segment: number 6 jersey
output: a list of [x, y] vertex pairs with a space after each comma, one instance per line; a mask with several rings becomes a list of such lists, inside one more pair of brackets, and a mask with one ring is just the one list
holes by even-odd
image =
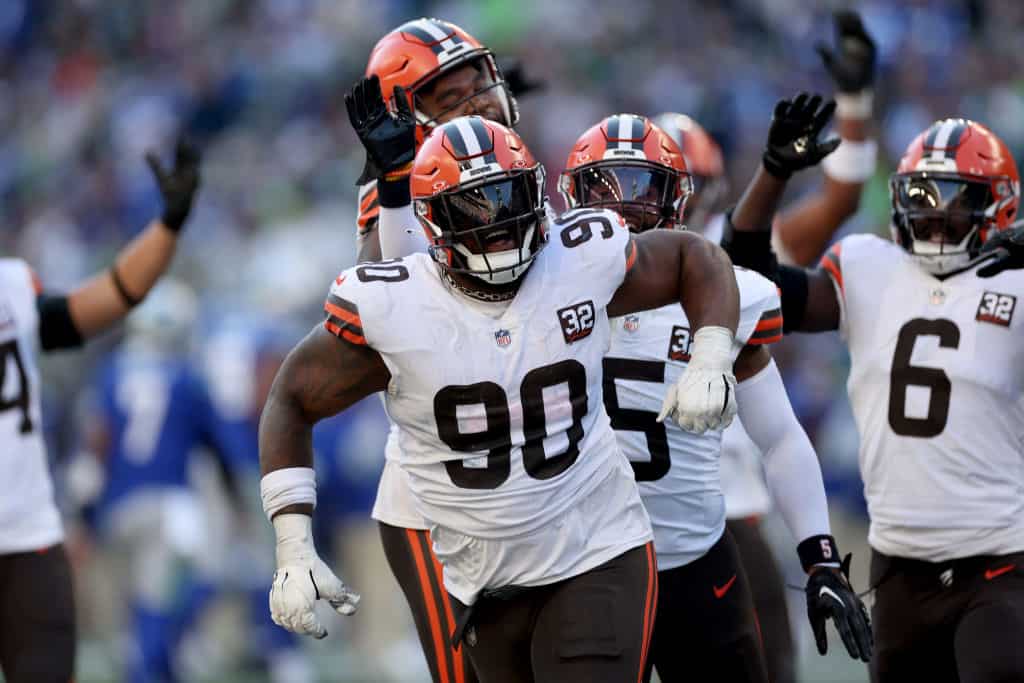
[[848, 390], [860, 437], [860, 463], [871, 520], [869, 542], [876, 550], [891, 555], [934, 561], [984, 554], [1004, 554], [1024, 550], [1024, 334], [1018, 304], [1024, 296], [1024, 271], [1009, 270], [989, 279], [978, 278], [974, 269], [940, 280], [920, 269], [900, 246], [874, 236], [853, 234], [833, 246], [820, 263], [833, 280], [841, 306], [840, 332], [849, 345], [851, 361]]
[[514, 299], [502, 305], [471, 301], [451, 287], [428, 255], [415, 254], [400, 260], [361, 264], [344, 272], [334, 281], [326, 305], [328, 330], [351, 343], [368, 345], [380, 354], [392, 375], [385, 401], [390, 416], [399, 428], [399, 465], [407, 473], [418, 510], [430, 526], [435, 552], [444, 567], [445, 587], [463, 603], [472, 603], [481, 590], [512, 585], [543, 585], [578, 575], [650, 540], [652, 532], [628, 463], [618, 447], [602, 402], [602, 359], [609, 347], [608, 302], [626, 276], [628, 233], [616, 214], [598, 209], [567, 213], [551, 225], [549, 241], [526, 274]]
[[[604, 392], [606, 408], [622, 449], [631, 462], [653, 527], [659, 572], [685, 565], [704, 555], [720, 538], [725, 528], [726, 510], [719, 474], [723, 431], [715, 430], [700, 434], [689, 433], [670, 420], [656, 422], [665, 392], [678, 380], [689, 361], [691, 330], [686, 316], [678, 304], [613, 319], [611, 352], [604, 362]], [[776, 285], [753, 271], [737, 268], [735, 272], [740, 296], [740, 317], [733, 349], [734, 361], [744, 345], [773, 343], [782, 337], [782, 318]]]
[[38, 338], [37, 291], [30, 268], [21, 260], [0, 258], [0, 555], [41, 549], [62, 541], [63, 535], [60, 517], [53, 498], [53, 489], [45, 447], [41, 431], [40, 384], [34, 358]]

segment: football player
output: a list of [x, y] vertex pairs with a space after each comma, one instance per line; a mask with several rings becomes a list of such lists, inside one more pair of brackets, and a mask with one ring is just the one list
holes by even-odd
[[121, 250], [112, 266], [67, 294], [44, 293], [28, 264], [16, 258], [0, 259], [0, 490], [0, 668], [8, 681], [67, 682], [73, 676], [75, 641], [74, 610], [70, 570], [63, 543], [63, 530], [53, 491], [41, 429], [40, 382], [35, 360], [38, 347], [45, 351], [76, 346], [122, 319], [146, 295], [169, 265], [199, 184], [199, 158], [194, 148], [179, 142], [173, 168], [165, 170], [154, 155], [146, 157], [163, 197], [164, 213]]
[[[956, 118], [938, 120], [911, 142], [891, 179], [892, 241], [869, 235], [851, 235], [834, 244], [813, 272], [777, 265], [770, 249], [767, 222], [791, 173], [817, 154], [821, 144], [799, 113], [813, 104], [803, 95], [777, 105], [761, 170], [731, 217], [731, 249], [737, 261], [766, 273], [780, 285], [787, 330], [838, 330], [851, 352], [848, 392], [860, 436], [860, 466], [870, 518], [869, 543], [873, 549], [871, 579], [875, 592], [873, 615], [878, 643], [871, 667], [873, 681], [1024, 681], [1024, 507], [1020, 429], [1024, 419], [1024, 375], [1020, 374], [1021, 321], [1014, 308], [1024, 291], [1022, 275], [982, 252], [985, 242], [1007, 229], [1019, 209], [1019, 174], [1007, 146], [983, 124]], [[998, 240], [997, 254], [1012, 240]]]
[[[347, 615], [359, 600], [320, 560], [309, 538], [315, 494], [309, 438], [313, 424], [371, 393], [385, 391], [388, 412], [398, 426], [399, 464], [411, 487], [415, 508], [427, 523], [449, 601], [441, 601], [435, 624], [468, 654], [482, 681], [620, 681], [640, 678], [656, 606], [657, 577], [650, 528], [630, 467], [617, 446], [601, 397], [601, 364], [610, 336], [609, 317], [679, 302], [685, 306], [694, 332], [690, 364], [666, 394], [662, 412], [697, 433], [723, 426], [736, 410], [730, 354], [738, 315], [738, 294], [732, 267], [716, 245], [683, 232], [655, 231], [631, 238], [620, 217], [604, 209], [582, 209], [550, 220], [544, 189], [544, 171], [514, 131], [477, 116], [458, 118], [435, 129], [418, 152], [412, 172], [412, 194], [432, 251], [395, 260], [357, 265], [336, 277], [326, 303], [327, 317], [286, 359], [263, 413], [260, 434], [263, 503], [277, 533], [277, 564], [270, 600], [275, 619], [296, 632], [322, 637], [326, 632], [313, 611], [318, 598]], [[427, 582], [429, 556], [421, 544], [417, 566]]]
[[[811, 266], [820, 257], [836, 229], [856, 211], [865, 182], [874, 174], [878, 146], [869, 136], [876, 57], [875, 45], [856, 12], [840, 11], [835, 15], [836, 46], [816, 46], [837, 89], [836, 129], [842, 141], [838, 149], [824, 159], [822, 189], [780, 212], [773, 221], [773, 240], [782, 260], [798, 265]], [[721, 484], [726, 506], [727, 523], [745, 565], [756, 570], [748, 573], [764, 647], [769, 679], [775, 683], [793, 683], [796, 679], [796, 657], [785, 592], [785, 583], [772, 550], [762, 531], [762, 520], [772, 509], [772, 500], [764, 478], [761, 456], [744, 430], [739, 419], [723, 432], [720, 468]], [[696, 121], [680, 113], [665, 113], [652, 119], [681, 147], [695, 186], [683, 216], [687, 229], [698, 231], [716, 242], [721, 240], [724, 218], [720, 211], [727, 191], [723, 153], [712, 137]]]
[[[512, 127], [518, 120], [517, 105], [489, 50], [458, 26], [435, 19], [421, 19], [403, 24], [380, 40], [370, 55], [366, 75], [345, 98], [350, 119], [367, 152], [367, 174], [373, 178], [360, 189], [358, 261], [377, 260], [426, 251], [425, 235], [412, 211], [409, 177], [416, 148], [433, 126], [464, 114], [476, 114]], [[406, 477], [397, 465], [399, 452], [397, 428], [392, 428], [386, 447], [387, 457], [372, 515], [378, 521], [382, 543], [389, 564], [409, 604], [428, 666], [434, 683], [453, 681], [473, 683], [477, 677], [461, 650], [453, 650], [445, 633], [453, 627], [445, 620], [447, 595], [441, 590], [440, 567], [433, 558], [427, 522], [415, 508]], [[524, 81], [526, 87], [537, 86]]]
[[125, 574], [116, 583], [127, 587], [135, 636], [128, 651], [125, 681], [179, 680], [173, 664], [179, 643], [212, 593], [214, 575], [207, 561], [209, 540], [202, 519], [202, 504], [188, 477], [191, 452], [205, 446], [218, 455], [223, 452], [215, 437], [211, 403], [204, 382], [192, 371], [186, 351], [198, 304], [194, 292], [181, 282], [164, 279], [128, 321], [125, 341], [101, 368], [94, 389], [95, 397], [82, 421], [88, 449], [77, 456], [97, 463], [105, 474], [94, 508], [99, 540], [118, 557]]
[[[659, 572], [659, 598], [650, 661], [662, 680], [682, 680], [699, 671], [731, 681], [767, 681], [750, 587], [731, 533], [725, 529], [726, 510], [718, 475], [722, 432], [693, 434], [657, 419], [665, 386], [671, 386], [690, 360], [691, 330], [685, 314], [672, 305], [612, 320], [611, 350], [604, 361], [604, 401], [620, 445], [631, 462], [653, 527]], [[851, 655], [866, 661], [870, 658], [870, 629], [866, 612], [840, 569], [840, 556], [830, 532], [824, 487], [816, 454], [792, 410], [767, 345], [782, 339], [782, 319], [776, 286], [750, 270], [735, 269], [741, 301], [739, 323], [731, 352], [739, 415], [763, 457], [769, 488], [794, 536], [801, 540], [796, 551], [809, 575], [808, 610], [815, 633], [823, 631], [826, 617], [832, 615]], [[633, 235], [660, 228], [679, 229], [692, 185], [680, 147], [663, 131], [643, 116], [618, 113], [591, 128], [577, 139], [559, 183], [568, 207], [613, 209], [623, 217]], [[830, 591], [841, 599], [833, 612], [831, 594], [823, 599], [819, 592]]]

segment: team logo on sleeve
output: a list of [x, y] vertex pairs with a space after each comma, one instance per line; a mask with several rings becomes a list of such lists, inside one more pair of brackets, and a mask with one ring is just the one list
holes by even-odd
[[639, 316], [631, 314], [625, 316], [623, 324], [623, 328], [627, 331], [634, 332], [638, 330], [640, 322]]
[[508, 347], [511, 343], [511, 335], [509, 330], [505, 329], [498, 329], [494, 334], [496, 342], [499, 347]]
[[557, 314], [566, 344], [578, 341], [590, 335], [593, 330], [595, 319], [595, 310], [593, 302], [588, 300], [584, 302], [575, 304], [558, 310]]
[[690, 362], [691, 333], [689, 327], [679, 326], [673, 326], [672, 332], [670, 336], [668, 352], [668, 359], [681, 362]]
[[986, 291], [982, 295], [976, 315], [976, 320], [1008, 327], [1010, 326], [1016, 303], [1016, 296]]

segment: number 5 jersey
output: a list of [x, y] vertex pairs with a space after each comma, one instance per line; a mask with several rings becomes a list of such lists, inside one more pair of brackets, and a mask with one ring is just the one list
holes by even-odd
[[1024, 292], [1024, 271], [1009, 270], [989, 279], [978, 278], [973, 268], [941, 280], [921, 270], [904, 250], [892, 242], [868, 235], [852, 235], [835, 244], [820, 262], [833, 281], [841, 307], [840, 333], [850, 348], [851, 368], [847, 386], [860, 437], [860, 464], [871, 521], [868, 543], [883, 554], [936, 561], [976, 555], [1003, 554], [1024, 550], [1024, 344], [1022, 314], [1015, 309]]
[[505, 304], [474, 303], [449, 285], [429, 256], [417, 253], [405, 259], [357, 265], [338, 276], [328, 295], [326, 329], [351, 343], [368, 345], [380, 354], [392, 375], [386, 397], [387, 411], [399, 429], [397, 460], [408, 477], [418, 511], [429, 524], [435, 552], [444, 567], [445, 587], [462, 602], [471, 604], [481, 590], [512, 585], [543, 585], [578, 575], [652, 539], [651, 530], [629, 464], [618, 447], [602, 402], [602, 359], [610, 345], [606, 306], [626, 275], [628, 232], [617, 215], [601, 209], [569, 212], [550, 225], [549, 241], [525, 275], [515, 298]]
[[42, 431], [39, 377], [35, 362], [38, 339], [37, 289], [30, 267], [20, 259], [0, 259], [0, 488], [0, 555], [45, 548], [63, 540], [63, 532], [59, 514], [54, 501], [53, 489]]

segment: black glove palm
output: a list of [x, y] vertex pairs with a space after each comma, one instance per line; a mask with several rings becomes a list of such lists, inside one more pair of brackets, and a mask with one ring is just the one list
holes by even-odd
[[982, 255], [992, 254], [994, 260], [978, 269], [977, 276], [985, 278], [992, 277], [1006, 270], [1019, 269], [1024, 268], [1024, 220], [1015, 223], [1005, 230], [998, 232], [985, 242], [981, 250]]
[[393, 115], [389, 110], [381, 92], [378, 76], [359, 79], [350, 92], [344, 95], [350, 121], [367, 153], [367, 168], [363, 174], [378, 179], [409, 164], [414, 159], [416, 150], [416, 122], [406, 94], [399, 86], [395, 86], [393, 95], [396, 103], [396, 111]]
[[836, 47], [835, 52], [823, 43], [817, 43], [815, 47], [836, 84], [838, 91], [844, 93], [856, 93], [868, 88], [874, 81], [877, 50], [874, 40], [867, 32], [859, 15], [852, 11], [839, 11], [834, 15], [836, 38]]
[[873, 637], [869, 618], [866, 608], [851, 586], [848, 579], [851, 555], [847, 555], [839, 571], [825, 566], [816, 570], [809, 576], [806, 588], [807, 610], [819, 653], [824, 656], [827, 652], [826, 620], [832, 619], [851, 657], [866, 662], [870, 660], [873, 646]]
[[817, 164], [840, 145], [839, 137], [821, 141], [817, 138], [831, 118], [835, 109], [835, 102], [831, 100], [822, 104], [822, 97], [818, 95], [810, 96], [806, 93], [800, 93], [792, 100], [780, 100], [775, 107], [763, 159], [766, 170], [777, 178], [787, 179], [795, 172]]
[[164, 205], [162, 221], [167, 228], [176, 233], [181, 230], [191, 209], [195, 195], [200, 183], [200, 155], [196, 147], [182, 139], [178, 140], [175, 151], [174, 166], [169, 171], [163, 168], [158, 156], [153, 152], [146, 153], [145, 158], [155, 178], [162, 196]]

